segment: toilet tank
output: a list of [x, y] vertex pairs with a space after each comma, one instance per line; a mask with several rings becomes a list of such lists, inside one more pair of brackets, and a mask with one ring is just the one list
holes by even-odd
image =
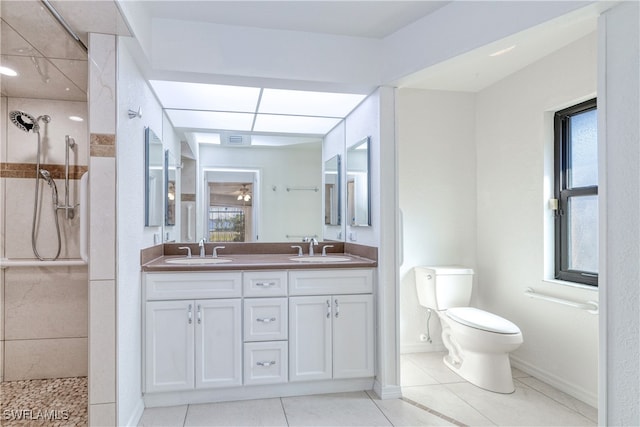
[[418, 297], [420, 305], [429, 308], [437, 310], [445, 310], [452, 307], [464, 307], [469, 305], [471, 297], [473, 278], [473, 269], [457, 266], [443, 266], [441, 267], [414, 267], [415, 278]]

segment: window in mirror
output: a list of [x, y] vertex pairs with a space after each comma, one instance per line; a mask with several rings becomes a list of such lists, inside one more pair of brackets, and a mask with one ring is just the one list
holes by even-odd
[[358, 226], [371, 226], [370, 207], [370, 173], [369, 175], [370, 161], [369, 151], [370, 145], [370, 137], [366, 137], [347, 148], [346, 167], [347, 212], [348, 218], [348, 224], [353, 227]]
[[325, 225], [341, 225], [341, 164], [340, 155], [336, 155], [325, 162], [324, 177], [324, 194], [325, 216]]
[[145, 131], [145, 226], [152, 227], [157, 227], [162, 225], [163, 213], [163, 188], [164, 184], [163, 175], [163, 149], [162, 142], [155, 132], [146, 126]]
[[254, 182], [256, 178], [253, 171], [234, 171], [212, 170], [207, 172], [206, 180], [208, 203], [207, 202], [206, 235], [210, 242], [248, 242], [253, 241], [252, 237], [256, 230], [254, 223], [255, 187]]

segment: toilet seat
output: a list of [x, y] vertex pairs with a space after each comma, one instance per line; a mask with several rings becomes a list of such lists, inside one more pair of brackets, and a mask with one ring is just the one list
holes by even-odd
[[521, 333], [520, 329], [513, 323], [508, 320], [494, 314], [472, 307], [457, 307], [446, 310], [446, 315], [451, 319], [459, 323], [478, 329], [490, 332], [502, 334], [516, 334]]

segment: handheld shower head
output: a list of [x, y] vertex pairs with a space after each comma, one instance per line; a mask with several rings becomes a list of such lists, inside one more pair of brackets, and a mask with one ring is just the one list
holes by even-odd
[[[10, 120], [20, 129], [26, 132], [33, 131], [31, 132], [38, 133], [39, 131], [39, 127], [37, 119], [31, 115], [22, 111], [15, 110], [9, 113]], [[44, 121], [48, 123], [47, 119]]]
[[39, 171], [41, 175], [45, 180], [49, 186], [52, 186], [53, 182], [52, 178], [49, 171], [45, 169], [40, 169]]

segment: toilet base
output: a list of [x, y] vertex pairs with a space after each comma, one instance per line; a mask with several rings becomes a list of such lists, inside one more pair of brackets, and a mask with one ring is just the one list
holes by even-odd
[[443, 362], [447, 367], [467, 381], [479, 387], [489, 391], [506, 394], [514, 393], [515, 389], [512, 377], [510, 362], [508, 354], [482, 354], [464, 351], [461, 363], [458, 363], [448, 355], [443, 358]]

